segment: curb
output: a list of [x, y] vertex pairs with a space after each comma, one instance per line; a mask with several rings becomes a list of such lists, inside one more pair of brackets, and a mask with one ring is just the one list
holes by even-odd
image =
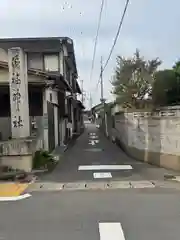
[[[24, 188], [24, 192], [23, 190], [18, 196], [12, 196], [14, 195], [10, 196], [4, 196], [0, 197], [0, 202], [12, 201], [16, 201], [25, 199], [30, 197], [31, 196], [27, 191], [30, 185], [35, 182], [35, 177], [31, 182], [27, 183], [27, 186], [25, 190]], [[17, 183], [20, 184], [26, 184], [24, 183]]]

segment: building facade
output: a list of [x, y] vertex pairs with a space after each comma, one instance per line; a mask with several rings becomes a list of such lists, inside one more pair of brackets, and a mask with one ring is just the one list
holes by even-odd
[[[58, 146], [65, 146], [71, 138], [80, 131], [81, 127], [80, 116], [82, 107], [77, 99], [77, 94], [82, 94], [77, 79], [78, 75], [77, 72], [73, 42], [70, 38], [33, 38], [31, 39], [1, 39], [0, 42], [0, 129], [0, 144], [1, 164], [5, 162], [9, 165], [12, 165], [7, 157], [13, 151], [13, 147], [18, 145], [19, 149], [14, 150], [18, 154], [22, 140], [31, 138], [37, 140], [35, 145], [46, 150], [52, 151]], [[18, 163], [18, 168], [24, 168], [23, 164]], [[28, 169], [32, 168], [30, 163], [28, 163]], [[6, 157], [3, 156], [6, 152]]]

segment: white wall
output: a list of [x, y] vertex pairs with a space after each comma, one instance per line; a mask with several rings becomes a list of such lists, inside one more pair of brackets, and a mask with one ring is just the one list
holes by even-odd
[[129, 146], [144, 150], [145, 149], [149, 151], [176, 155], [180, 156], [180, 110], [164, 110], [163, 113], [164, 116], [161, 116], [161, 112], [153, 116], [149, 116], [151, 112], [137, 112], [125, 113], [125, 118], [121, 115], [115, 117], [115, 126], [119, 133], [119, 137], [124, 143], [129, 145]]

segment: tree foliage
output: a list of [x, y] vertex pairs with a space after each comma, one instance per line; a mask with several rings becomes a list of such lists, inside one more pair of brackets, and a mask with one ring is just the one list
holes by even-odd
[[167, 69], [159, 71], [155, 74], [155, 79], [152, 90], [152, 94], [153, 104], [156, 106], [161, 106], [168, 105], [174, 102], [174, 101], [176, 97], [176, 91], [177, 83], [176, 76], [175, 72], [171, 69]]
[[175, 105], [180, 103], [180, 61], [178, 61], [173, 67], [172, 69], [167, 69], [159, 71], [155, 74], [155, 80], [153, 85], [152, 96], [153, 101], [154, 105], [159, 106], [171, 105]]
[[114, 88], [113, 94], [114, 93], [116, 97], [116, 101], [121, 104], [127, 103], [125, 104], [135, 105], [136, 101], [136, 100], [140, 99], [141, 101], [145, 96], [145, 95], [150, 93], [151, 91], [154, 80], [154, 73], [156, 72], [157, 68], [161, 63], [161, 62], [158, 58], [146, 61], [143, 57], [140, 56], [140, 53], [138, 49], [131, 58], [126, 58], [119, 56], [117, 58], [116, 68], [115, 70], [114, 79], [112, 83], [112, 84]]
[[173, 67], [173, 69], [175, 72], [176, 73], [180, 73], [180, 60], [178, 61], [177, 61]]

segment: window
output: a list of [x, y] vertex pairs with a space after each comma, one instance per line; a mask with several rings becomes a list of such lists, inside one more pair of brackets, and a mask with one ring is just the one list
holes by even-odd
[[27, 60], [28, 68], [33, 68], [41, 70], [43, 70], [43, 58], [41, 53], [28, 53], [27, 56]]
[[56, 72], [59, 71], [59, 56], [56, 54], [47, 54], [49, 55], [44, 55], [44, 67], [46, 71]]

